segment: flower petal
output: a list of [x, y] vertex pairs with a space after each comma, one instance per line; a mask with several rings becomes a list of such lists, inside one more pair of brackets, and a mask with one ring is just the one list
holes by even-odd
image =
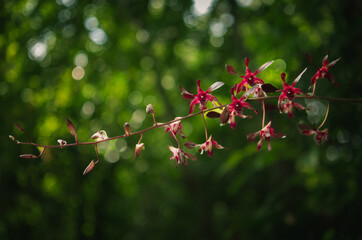
[[302, 72], [302, 73], [299, 74], [297, 78], [293, 81], [292, 86], [292, 87], [296, 85], [300, 79], [307, 69], [306, 67]]
[[223, 82], [219, 81], [214, 83], [205, 91], [208, 93], [213, 91], [223, 86], [224, 84]]
[[254, 85], [254, 86], [245, 92], [242, 96], [243, 98], [247, 98], [250, 94], [252, 94], [258, 89], [259, 85]]
[[257, 69], [254, 73], [254, 75], [255, 75], [264, 70], [271, 65], [274, 61], [274, 60], [267, 62]]
[[333, 61], [328, 65], [328, 69], [336, 64], [341, 58], [339, 58]]
[[207, 117], [212, 118], [219, 118], [220, 117], [220, 113], [213, 111], [209, 111], [206, 115]]
[[234, 69], [231, 65], [226, 65], [226, 68], [227, 72], [233, 75], [238, 76], [238, 75]]
[[279, 89], [277, 88], [271, 84], [263, 84], [262, 86], [262, 90], [266, 93], [272, 93], [277, 91], [281, 89]]
[[258, 135], [259, 135], [260, 131], [254, 133], [250, 133], [246, 135], [248, 140], [250, 141], [254, 141]]
[[186, 157], [193, 161], [197, 161], [198, 160], [197, 157], [189, 153], [185, 153], [187, 152], [184, 153]]
[[184, 98], [187, 99], [191, 99], [195, 98], [195, 95], [194, 95], [186, 90], [181, 86], [180, 87], [181, 93]]

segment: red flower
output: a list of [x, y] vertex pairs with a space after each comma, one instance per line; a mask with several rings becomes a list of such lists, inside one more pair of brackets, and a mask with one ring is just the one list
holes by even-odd
[[213, 152], [212, 148], [223, 149], [224, 147], [220, 145], [215, 141], [213, 139], [211, 134], [209, 138], [205, 143], [199, 144], [197, 144], [193, 142], [188, 141], [184, 143], [184, 146], [187, 148], [192, 149], [198, 147], [199, 147], [199, 152], [200, 150], [202, 155], [205, 150], [211, 158], [213, 154]]
[[181, 86], [180, 87], [181, 92], [182, 96], [186, 99], [193, 99], [190, 104], [189, 114], [190, 114], [194, 111], [197, 104], [200, 104], [200, 108], [201, 110], [205, 110], [207, 108], [206, 105], [207, 102], [210, 101], [212, 102], [214, 106], [216, 106], [215, 102], [217, 102], [220, 106], [221, 104], [216, 97], [215, 97], [210, 94], [209, 93], [219, 88], [225, 84], [222, 82], [216, 82], [209, 87], [206, 91], [203, 91], [200, 86], [200, 80], [197, 80], [197, 94], [192, 94], [186, 90]]
[[200, 155], [201, 154], [203, 154], [203, 151], [206, 151], [208, 155], [208, 156], [212, 157], [213, 156], [213, 152], [212, 148], [223, 149], [224, 147], [220, 145], [215, 141], [213, 139], [211, 134], [209, 138], [206, 142], [199, 145], [199, 151], [201, 151]]
[[181, 164], [181, 163], [185, 166], [187, 166], [187, 159], [191, 159], [191, 160], [195, 161], [198, 159], [193, 155], [185, 152], [179, 148], [176, 148], [172, 146], [168, 146], [173, 155], [170, 159], [171, 160], [176, 159], [177, 163], [177, 164]]
[[[177, 120], [179, 121], [176, 121], [166, 126], [164, 127], [166, 127], [165, 131], [166, 133], [170, 131], [171, 133], [172, 131], [173, 135], [180, 134], [182, 138], [186, 138], [181, 130], [182, 128], [181, 124], [181, 120]], [[180, 118], [178, 117], [176, 117], [175, 120]]]
[[289, 118], [293, 118], [293, 107], [296, 107], [300, 109], [305, 109], [303, 106], [297, 103], [294, 103], [295, 97], [295, 95], [305, 94], [308, 98], [309, 96], [310, 95], [306, 95], [301, 89], [293, 87], [298, 83], [298, 82], [306, 70], [306, 68], [293, 82], [290, 86], [286, 83], [285, 78], [286, 74], [284, 73], [281, 74], [281, 78], [283, 82], [283, 88], [282, 92], [279, 97], [278, 104], [278, 106], [280, 110], [280, 112], [285, 112], [287, 113]]
[[231, 128], [236, 128], [236, 125], [235, 116], [238, 116], [242, 118], [251, 118], [251, 116], [249, 115], [243, 115], [243, 108], [248, 109], [252, 109], [257, 115], [258, 113], [249, 103], [245, 102], [246, 98], [243, 96], [239, 99], [233, 95], [232, 96], [232, 103], [228, 106], [229, 110], [229, 114], [228, 123], [229, 123]]
[[323, 140], [330, 144], [331, 142], [331, 140], [328, 134], [329, 129], [327, 128], [323, 130], [315, 129], [315, 127], [312, 128], [303, 124], [299, 124], [298, 127], [302, 130], [302, 134], [306, 136], [308, 136], [315, 135], [315, 139], [318, 145], [321, 146]]
[[[264, 81], [261, 79], [256, 77], [257, 74], [264, 70], [271, 65], [274, 61], [267, 62], [257, 69], [254, 73], [250, 70], [249, 65], [249, 58], [246, 57], [245, 60], [246, 69], [245, 72], [245, 76], [241, 75], [242, 81], [231, 88], [231, 93], [236, 95], [242, 91], [245, 91], [248, 85], [253, 86], [257, 84], [264, 84]], [[228, 65], [226, 65], [227, 70], [230, 74], [238, 76], [238, 75], [232, 66]]]
[[262, 139], [263, 139], [268, 142], [268, 150], [271, 151], [270, 138], [271, 136], [275, 138], [280, 138], [285, 137], [285, 134], [281, 133], [275, 133], [273, 128], [271, 126], [271, 120], [264, 128], [257, 132], [253, 133], [247, 134], [247, 139], [250, 141], [254, 141], [258, 135], [260, 135], [260, 139], [257, 144], [257, 149], [259, 152], [262, 146]]
[[[331, 52], [328, 52], [326, 56], [324, 58], [322, 62], [322, 66], [320, 69], [316, 67], [317, 72], [311, 79], [311, 85], [314, 85], [318, 79], [322, 79], [325, 78], [329, 81], [333, 83], [337, 86], [338, 86], [338, 83], [335, 81], [333, 76], [329, 72], [330, 68], [336, 64], [341, 58], [339, 58], [335, 60], [330, 63], [328, 61], [329, 53]], [[307, 56], [308, 60], [312, 63], [312, 61], [309, 54]]]

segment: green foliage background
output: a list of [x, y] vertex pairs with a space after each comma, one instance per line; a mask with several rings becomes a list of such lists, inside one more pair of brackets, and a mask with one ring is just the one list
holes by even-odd
[[[314, 69], [306, 61], [305, 54], [309, 51], [318, 67], [327, 51], [332, 50], [330, 59], [343, 58], [331, 71], [341, 86], [336, 88], [326, 80], [320, 80], [317, 87], [317, 96], [358, 98], [362, 89], [362, 5], [360, 1], [314, 0], [214, 0], [207, 14], [197, 16], [192, 1], [171, 0], [129, 1], [20, 0], [1, 3], [0, 62], [1, 145], [0, 160], [0, 239], [362, 239], [360, 228], [362, 193], [361, 104], [333, 103], [327, 122], [334, 144], [318, 147], [312, 138], [299, 135], [296, 125], [301, 121], [308, 123], [306, 112], [298, 111], [292, 121], [276, 111], [268, 113], [267, 120], [272, 120], [275, 131], [287, 133], [287, 139], [272, 141], [273, 150], [269, 153], [264, 145], [261, 152], [256, 153], [256, 143], [248, 143], [244, 134], [260, 130], [261, 115], [245, 120], [239, 119], [237, 129], [232, 131], [228, 126], [220, 127], [216, 120], [207, 119], [207, 124], [216, 141], [230, 150], [226, 151], [216, 150], [213, 158], [198, 155], [199, 161], [190, 163], [188, 167], [176, 167], [167, 146], [175, 144], [172, 138], [161, 130], [149, 131], [143, 138], [146, 148], [137, 161], [133, 157], [133, 148], [138, 139], [134, 137], [100, 145], [101, 161], [90, 175], [83, 177], [81, 172], [95, 156], [94, 148], [84, 147], [49, 150], [42, 159], [30, 160], [18, 158], [23, 153], [38, 153], [38, 149], [17, 145], [7, 138], [9, 134], [26, 139], [12, 124], [16, 121], [29, 131], [35, 143], [54, 144], [60, 138], [70, 142], [74, 141], [65, 124], [66, 116], [74, 122], [81, 141], [88, 141], [94, 132], [103, 129], [111, 136], [123, 134], [123, 124], [129, 120], [134, 130], [152, 126], [152, 119], [144, 113], [145, 106], [151, 102], [155, 107], [157, 119], [162, 122], [188, 114], [188, 102], [180, 96], [179, 85], [192, 92], [196, 92], [196, 80], [200, 78], [203, 90], [216, 81], [225, 81], [225, 86], [214, 92], [224, 104], [230, 101], [229, 88], [241, 80], [225, 72], [225, 64], [231, 64], [240, 73], [245, 70], [244, 57], [249, 56], [252, 70], [273, 59], [277, 61], [260, 75], [265, 81], [281, 87], [280, 73], [286, 71], [289, 83], [306, 67], [310, 68], [297, 86], [307, 91]], [[204, 134], [201, 117], [183, 120], [183, 131], [190, 141], [202, 143]], [[71, 75], [82, 76], [82, 68], [85, 74], [79, 81]]]

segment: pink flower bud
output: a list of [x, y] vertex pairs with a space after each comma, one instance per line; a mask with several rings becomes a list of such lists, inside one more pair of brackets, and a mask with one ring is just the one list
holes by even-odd
[[68, 127], [68, 129], [69, 129], [71, 134], [74, 136], [76, 136], [76, 133], [75, 128], [72, 122], [67, 118], [66, 119], [66, 123]]
[[19, 156], [19, 157], [27, 159], [31, 159], [38, 158], [34, 155], [32, 154], [23, 154]]
[[144, 148], [144, 143], [138, 143], [140, 144], [136, 144], [135, 151], [135, 155], [134, 153], [135, 159], [137, 159], [141, 152], [145, 147]]
[[92, 171], [95, 166], [95, 163], [93, 159], [88, 165], [85, 170], [84, 169], [83, 175], [87, 175], [90, 171]]
[[152, 104], [148, 104], [146, 108], [146, 112], [147, 114], [154, 113], [154, 108]]

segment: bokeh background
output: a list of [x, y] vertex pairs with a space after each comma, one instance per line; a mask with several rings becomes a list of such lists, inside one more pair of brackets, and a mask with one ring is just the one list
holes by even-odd
[[[307, 91], [314, 70], [304, 56], [309, 52], [318, 67], [324, 56], [331, 49], [331, 60], [342, 58], [331, 71], [340, 85], [339, 89], [326, 80], [320, 80], [317, 87], [317, 96], [360, 98], [362, 78], [362, 3], [358, 0], [339, 1], [335, 0], [148, 0], [88, 1], [66, 0], [19, 0], [2, 2], [0, 16], [0, 73], [1, 134], [0, 169], [0, 239], [326, 239], [362, 239], [361, 226], [362, 204], [361, 104], [333, 103], [325, 127], [329, 127], [333, 145], [324, 144], [319, 148], [312, 138], [301, 135], [296, 127], [298, 123], [319, 124], [325, 113], [326, 102], [299, 102], [314, 108], [312, 112], [297, 111], [293, 120], [275, 111], [268, 112], [267, 121], [272, 120], [275, 131], [287, 133], [287, 139], [272, 140], [273, 151], [267, 152], [265, 144], [261, 152], [256, 152], [256, 142], [247, 142], [245, 134], [259, 130], [261, 125], [261, 114], [245, 120], [239, 119], [237, 129], [233, 130], [228, 126], [221, 127], [216, 119], [207, 119], [208, 128], [218, 142], [230, 150], [215, 150], [213, 159], [188, 149], [200, 159], [177, 169], [167, 145], [176, 145], [173, 139], [161, 129], [148, 132], [143, 137], [146, 148], [136, 161], [133, 156], [133, 149], [138, 140], [137, 136], [100, 145], [101, 163], [85, 178], [82, 171], [95, 156], [94, 148], [85, 146], [47, 151], [41, 159], [20, 159], [19, 154], [38, 153], [38, 149], [17, 145], [8, 138], [9, 133], [22, 140], [27, 138], [12, 125], [16, 121], [28, 130], [35, 142], [54, 145], [59, 137], [69, 142], [74, 141], [65, 124], [66, 116], [74, 122], [80, 141], [88, 141], [94, 132], [103, 129], [111, 136], [123, 134], [123, 123], [129, 121], [135, 131], [152, 125], [152, 117], [145, 115], [145, 106], [150, 103], [154, 105], [158, 121], [163, 122], [188, 113], [189, 102], [180, 96], [179, 85], [196, 93], [196, 80], [200, 78], [203, 90], [216, 81], [225, 81], [225, 86], [214, 92], [223, 104], [230, 102], [229, 88], [241, 80], [225, 72], [225, 64], [230, 64], [241, 74], [245, 69], [244, 58], [249, 56], [251, 69], [255, 70], [266, 61], [275, 60], [274, 64], [260, 74], [265, 81], [281, 87], [280, 72], [286, 72], [289, 83], [307, 66], [307, 72], [297, 86]], [[199, 116], [183, 121], [183, 130], [188, 140], [200, 143], [204, 141], [202, 120]], [[259, 103], [252, 103], [259, 110]]]

